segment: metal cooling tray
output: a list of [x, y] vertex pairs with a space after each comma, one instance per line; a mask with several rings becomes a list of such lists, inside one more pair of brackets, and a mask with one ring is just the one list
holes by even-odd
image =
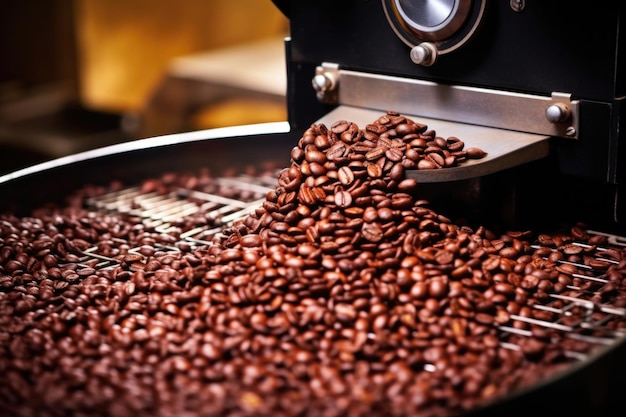
[[[501, 347], [515, 351], [522, 351], [524, 342], [533, 336], [532, 327], [556, 332], [553, 343], [567, 343], [564, 352], [571, 362], [560, 372], [556, 372], [545, 379], [511, 393], [505, 398], [498, 398], [471, 412], [467, 416], [481, 417], [507, 415], [518, 416], [511, 410], [533, 403], [539, 404], [544, 412], [564, 409], [563, 401], [570, 396], [585, 398], [592, 390], [599, 401], [604, 401], [610, 393], [619, 390], [619, 386], [610, 384], [616, 372], [623, 368], [623, 351], [626, 338], [626, 308], [607, 299], [598, 299], [610, 281], [605, 268], [597, 265], [618, 264], [617, 260], [608, 255], [611, 250], [620, 249], [626, 246], [626, 238], [589, 229], [590, 234], [604, 234], [608, 239], [607, 245], [595, 247], [579, 242], [571, 244], [586, 248], [588, 256], [597, 260], [589, 265], [562, 260], [558, 264], [574, 266], [577, 271], [570, 274], [573, 281], [562, 294], [551, 293], [548, 299], [532, 306], [529, 315], [511, 315], [509, 322], [498, 326]], [[163, 195], [142, 191], [140, 187], [133, 186], [87, 199], [87, 207], [97, 212], [132, 215], [139, 222], [153, 226], [157, 232], [168, 234], [173, 227], [172, 222], [202, 212], [220, 221], [215, 224], [202, 225], [180, 233], [177, 241], [158, 248], [163, 251], [178, 251], [179, 245], [194, 247], [213, 244], [212, 239], [221, 234], [224, 228], [243, 218], [262, 204], [264, 198], [258, 198], [276, 186], [274, 178], [242, 175], [230, 178], [216, 178], [217, 183], [235, 190], [239, 197], [227, 198], [182, 187]], [[78, 267], [110, 269], [119, 263], [120, 259], [100, 253], [96, 245], [82, 252]], [[132, 247], [128, 252], [142, 258], [140, 247]], [[436, 369], [434, 364], [426, 364], [423, 368], [427, 371]], [[547, 397], [554, 401], [547, 405], [543, 404]], [[541, 247], [541, 243], [534, 243], [534, 249]], [[584, 350], [577, 349], [582, 343]]]

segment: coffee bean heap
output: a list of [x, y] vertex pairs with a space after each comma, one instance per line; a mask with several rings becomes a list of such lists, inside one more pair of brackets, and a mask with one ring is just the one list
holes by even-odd
[[[310, 126], [291, 153], [292, 164], [280, 172], [277, 187], [268, 193], [262, 207], [213, 238], [212, 244], [196, 246], [176, 242], [180, 234], [162, 235], [130, 216], [91, 212], [81, 206], [87, 197], [104, 191], [90, 187], [78, 194], [67, 208], [39, 210], [35, 217], [0, 217], [0, 415], [20, 416], [437, 416], [461, 414], [543, 377], [571, 363], [566, 351], [587, 353], [594, 347], [554, 330], [510, 319], [514, 315], [551, 321], [553, 312], [531, 308], [548, 301], [550, 292], [573, 296], [585, 290], [594, 293], [594, 301], [626, 306], [625, 260], [621, 249], [609, 248], [600, 261], [592, 256], [597, 245], [607, 245], [606, 237], [590, 234], [579, 225], [564, 233], [534, 235], [527, 231], [512, 231], [498, 236], [483, 227], [460, 226], [430, 208], [428, 202], [418, 198], [419, 185], [404, 174], [419, 165], [417, 140], [433, 141], [438, 137], [423, 126], [391, 111], [363, 129], [350, 122]], [[207, 176], [178, 178], [175, 174], [145, 182], [142, 189], [167, 192], [183, 183], [196, 188], [211, 181]], [[93, 246], [120, 261], [107, 269], [77, 262], [82, 252]], [[529, 331], [531, 336], [508, 335], [506, 341], [520, 350], [503, 347], [499, 324]], [[607, 285], [580, 278], [589, 272], [574, 263], [587, 265], [606, 274]], [[463, 156], [450, 149], [457, 141], [449, 139], [439, 144], [457, 159], [481, 155], [470, 147]], [[181, 218], [180, 231], [209, 220]], [[614, 320], [606, 326], [624, 330], [624, 321]], [[572, 323], [587, 312], [572, 311]]]
[[[355, 165], [363, 164], [360, 170], [367, 169], [367, 175], [380, 179], [382, 170], [398, 162], [404, 169], [429, 169], [452, 168], [470, 159], [482, 159], [488, 154], [478, 147], [465, 148], [465, 142], [454, 136], [444, 138], [438, 135], [435, 130], [429, 130], [427, 125], [419, 123], [393, 112], [389, 112], [374, 123], [367, 125], [362, 131], [355, 123], [342, 120], [335, 123], [331, 128], [329, 136], [325, 133], [318, 135], [309, 143], [310, 139], [302, 138], [301, 145], [293, 150], [292, 158], [298, 162], [303, 159], [304, 171], [311, 169], [314, 176], [326, 160], [331, 164], [339, 165], [348, 158], [352, 158]], [[318, 152], [325, 153], [320, 163]], [[353, 145], [355, 153], [346, 148]], [[305, 154], [307, 147], [311, 152]], [[404, 175], [396, 171], [397, 176]]]

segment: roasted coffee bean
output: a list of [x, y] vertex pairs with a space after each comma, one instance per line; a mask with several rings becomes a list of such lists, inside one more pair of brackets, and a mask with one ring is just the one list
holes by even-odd
[[407, 193], [412, 193], [416, 191], [418, 184], [416, 180], [412, 178], [407, 178], [402, 180], [398, 183], [397, 187], [400, 192]]
[[324, 164], [326, 160], [326, 155], [322, 152], [316, 149], [310, 149], [305, 151], [305, 160], [312, 164], [314, 163], [317, 164]]
[[371, 163], [367, 165], [367, 175], [371, 178], [379, 178], [383, 175], [383, 171], [381, 167], [380, 166], [376, 164]]
[[351, 124], [348, 121], [344, 120], [340, 120], [335, 122], [331, 125], [331, 131], [338, 135], [342, 134], [344, 132], [349, 128]]
[[481, 149], [473, 147], [472, 147], [465, 149], [466, 154], [468, 158], [473, 159], [478, 159], [483, 158], [487, 155], [486, 152]]
[[446, 139], [447, 144], [446, 146], [449, 151], [454, 152], [462, 150], [464, 146], [464, 142], [458, 138], [453, 136], [451, 136]]
[[435, 165], [436, 168], [443, 168], [445, 165], [445, 160], [443, 156], [438, 153], [434, 152], [428, 152], [428, 148], [426, 151], [427, 153], [425, 157], [425, 159], [431, 162]]
[[337, 172], [337, 177], [340, 183], [346, 186], [347, 186], [351, 185], [354, 181], [355, 177], [353, 171], [347, 166], [342, 166]]
[[379, 147], [367, 152], [365, 155], [366, 160], [371, 162], [376, 161], [380, 158], [384, 156], [385, 152], [385, 149], [381, 147]]
[[337, 160], [344, 157], [347, 153], [348, 149], [345, 143], [341, 142], [337, 142], [330, 147], [326, 153], [326, 158], [331, 161]]
[[361, 232], [365, 239], [371, 242], [379, 242], [383, 237], [383, 231], [379, 224], [375, 223], [364, 223]]
[[430, 169], [436, 169], [440, 167], [436, 164], [436, 163], [429, 159], [420, 159], [417, 163], [417, 169], [427, 170]]
[[419, 131], [420, 129], [420, 125], [416, 124], [399, 123], [395, 128], [396, 131], [399, 136], [403, 137], [409, 134], [415, 133]]
[[295, 162], [301, 163], [304, 158], [305, 154], [304, 150], [298, 147], [294, 147], [291, 152], [291, 159]]
[[340, 190], [335, 193], [334, 198], [334, 203], [339, 207], [344, 208], [349, 207], [352, 203], [352, 196], [348, 191], [342, 190]]
[[404, 156], [402, 151], [400, 149], [391, 147], [393, 148], [388, 149], [385, 151], [385, 155], [387, 159], [394, 162], [398, 162], [402, 160], [403, 156]]

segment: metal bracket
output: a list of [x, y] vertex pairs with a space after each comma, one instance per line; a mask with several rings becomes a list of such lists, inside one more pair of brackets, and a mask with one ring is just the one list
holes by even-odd
[[317, 67], [313, 83], [319, 100], [324, 103], [375, 109], [383, 111], [392, 110], [407, 114], [451, 121], [572, 139], [578, 139], [579, 100], [572, 100], [569, 93], [553, 92], [550, 97], [481, 88], [442, 84], [409, 78], [360, 72], [340, 69], [338, 64], [324, 63]]

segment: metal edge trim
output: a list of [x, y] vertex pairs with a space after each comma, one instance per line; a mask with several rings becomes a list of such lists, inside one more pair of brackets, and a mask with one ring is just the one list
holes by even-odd
[[0, 176], [0, 184], [6, 183], [13, 180], [50, 169], [83, 161], [121, 153], [144, 149], [197, 141], [265, 134], [274, 134], [287, 133], [291, 130], [288, 122], [268, 122], [263, 123], [207, 129], [203, 130], [165, 135], [135, 140], [116, 144], [81, 152], [57, 158], [17, 170], [4, 175]]

